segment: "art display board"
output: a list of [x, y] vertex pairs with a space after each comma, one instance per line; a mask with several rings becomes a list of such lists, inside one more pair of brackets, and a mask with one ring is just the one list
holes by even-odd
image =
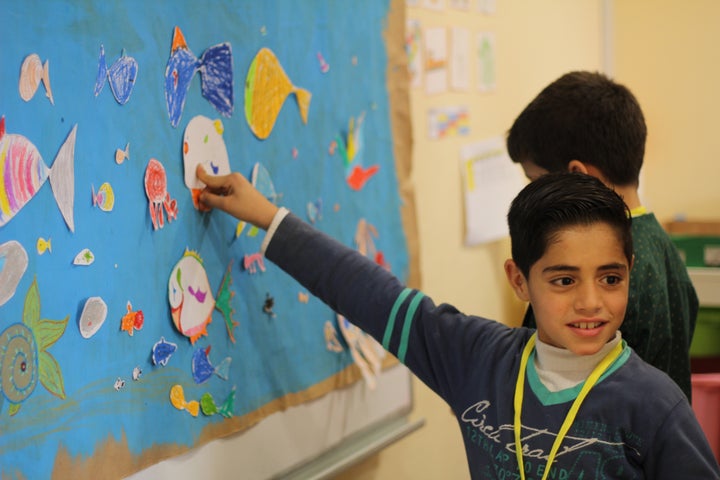
[[[408, 182], [410, 141], [407, 120], [407, 78], [402, 52], [403, 2], [377, 1], [354, 10], [341, 2], [140, 2], [87, 2], [20, 2], [4, 6], [5, 27], [0, 32], [0, 357], [0, 476], [14, 478], [120, 478], [228, 435], [248, 435], [266, 419], [351, 387], [364, 399], [372, 395], [371, 385], [400, 368], [368, 342], [388, 372], [377, 377], [367, 354], [365, 370], [358, 368], [350, 349], [366, 338], [259, 254], [264, 233], [223, 213], [198, 210], [199, 184], [192, 174], [198, 163], [217, 176], [235, 170], [247, 176], [265, 195], [341, 241], [356, 248], [412, 284], [416, 278], [412, 194]], [[405, 396], [376, 390], [386, 404], [297, 458], [297, 465], [388, 416], [407, 414], [410, 406], [409, 381]]]

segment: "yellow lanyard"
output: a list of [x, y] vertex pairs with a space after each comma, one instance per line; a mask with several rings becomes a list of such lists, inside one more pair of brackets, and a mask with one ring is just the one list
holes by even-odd
[[635, 217], [643, 215], [649, 212], [647, 210], [645, 206], [640, 206], [630, 210], [631, 217]]
[[[581, 404], [591, 389], [605, 372], [621, 354], [623, 349], [621, 340], [603, 359], [594, 369], [585, 381], [580, 392], [571, 407], [553, 443], [547, 462], [542, 480], [546, 479], [549, 473], [557, 452], [564, 438], [574, 421]], [[523, 401], [526, 370], [529, 357], [535, 345], [537, 333], [534, 333], [529, 340], [523, 352], [514, 394], [514, 433], [516, 454], [521, 480], [525, 479], [521, 439], [521, 412]]]

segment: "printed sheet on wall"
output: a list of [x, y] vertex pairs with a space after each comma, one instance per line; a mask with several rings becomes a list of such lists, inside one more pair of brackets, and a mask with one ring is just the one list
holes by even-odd
[[369, 2], [354, 10], [344, 2], [303, 1], [149, 2], [43, 2], [38, 0], [4, 3], [0, 45], [0, 375], [0, 478], [87, 478], [99, 463], [108, 477], [123, 476], [217, 438], [249, 429], [267, 416], [358, 381], [371, 381], [382, 354], [359, 333], [260, 254], [264, 233], [219, 211], [205, 212], [197, 200], [203, 185], [194, 174], [198, 164], [214, 175], [242, 172], [269, 198], [406, 279], [410, 266], [393, 146], [385, 38], [390, 0]]

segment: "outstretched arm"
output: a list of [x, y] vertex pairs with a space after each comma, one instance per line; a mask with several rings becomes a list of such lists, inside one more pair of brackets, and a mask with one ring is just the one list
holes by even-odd
[[267, 230], [279, 208], [253, 187], [251, 183], [243, 176], [236, 172], [226, 175], [216, 176], [208, 175], [202, 166], [198, 165], [196, 175], [206, 186], [201, 193], [199, 199], [201, 204], [208, 208], [221, 210], [240, 220], [248, 222], [262, 229]]

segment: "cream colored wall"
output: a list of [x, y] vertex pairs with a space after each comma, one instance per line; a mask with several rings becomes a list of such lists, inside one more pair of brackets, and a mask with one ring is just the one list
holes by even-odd
[[[513, 298], [504, 278], [502, 263], [509, 255], [509, 241], [505, 240], [478, 247], [463, 247], [463, 203], [458, 153], [463, 145], [487, 138], [505, 134], [517, 114], [543, 86], [567, 71], [575, 69], [601, 70], [603, 65], [603, 0], [496, 0], [496, 12], [491, 15], [447, 9], [440, 12], [414, 7], [407, 8], [407, 18], [420, 20], [423, 28], [461, 26], [473, 32], [488, 31], [496, 34], [496, 90], [490, 93], [464, 92], [426, 95], [423, 88], [411, 90], [411, 102], [414, 144], [413, 151], [413, 181], [415, 187], [420, 248], [420, 265], [423, 291], [437, 301], [452, 303], [463, 311], [482, 315], [508, 323], [516, 323], [526, 307]], [[469, 477], [459, 428], [447, 405], [421, 383], [415, 380], [413, 418], [425, 418], [426, 426], [339, 476], [340, 480], [385, 479], [461, 479]], [[470, 136], [432, 141], [428, 139], [427, 112], [430, 107], [468, 105], [471, 121]], [[471, 85], [476, 85], [473, 71]]]
[[614, 77], [631, 88], [643, 107], [648, 127], [648, 140], [642, 179], [643, 200], [663, 223], [679, 214], [693, 220], [720, 220], [720, 77], [720, 63], [717, 58], [720, 41], [720, 3], [715, 0], [694, 0], [682, 2], [667, 0], [623, 0], [614, 2]]

